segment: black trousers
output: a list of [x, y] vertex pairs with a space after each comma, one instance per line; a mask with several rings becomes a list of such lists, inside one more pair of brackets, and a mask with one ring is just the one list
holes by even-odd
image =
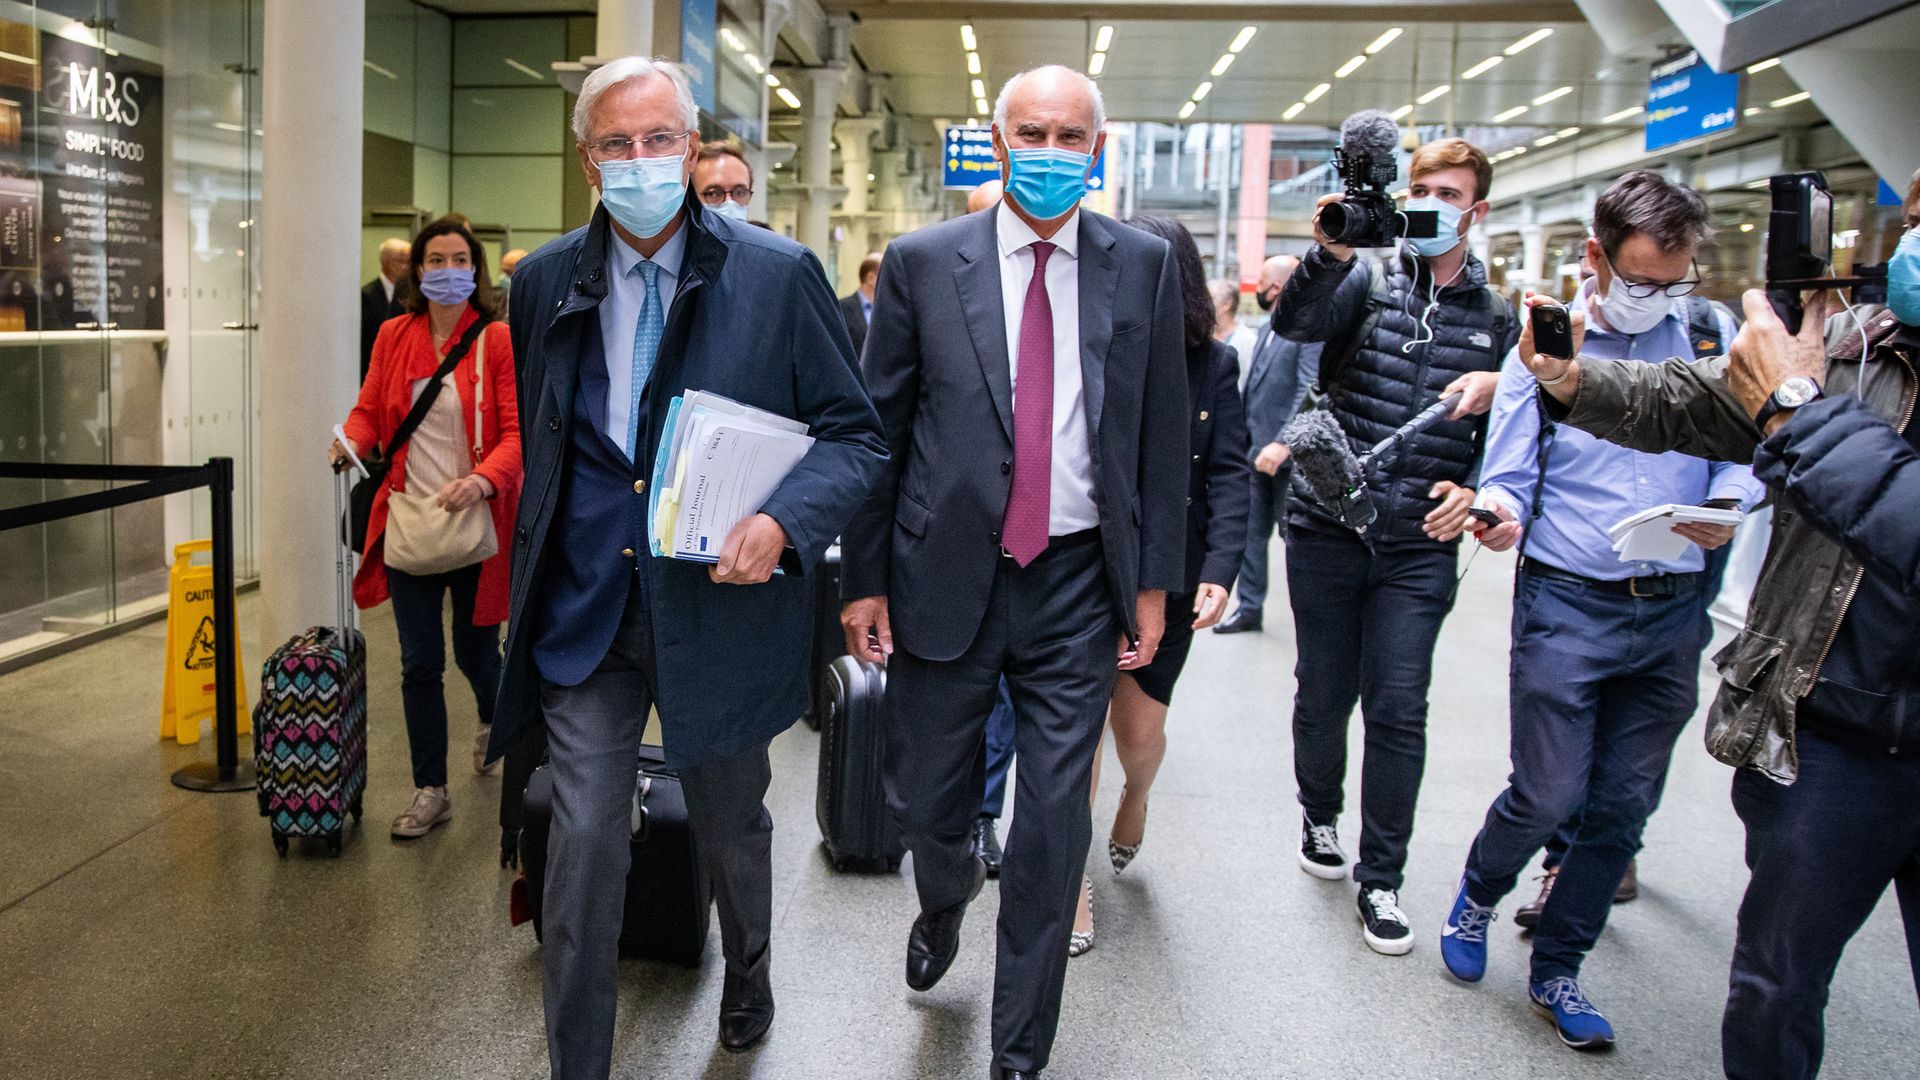
[[1101, 546], [1094, 543], [1047, 551], [1026, 568], [1001, 559], [981, 628], [970, 648], [956, 660], [933, 661], [912, 655], [910, 641], [902, 642], [889, 662], [886, 793], [913, 855], [915, 884], [923, 911], [936, 912], [965, 901], [976, 865], [967, 841], [983, 797], [982, 747], [1002, 675], [1013, 702], [1016, 804], [999, 881], [1000, 901], [992, 1030], [994, 1061], [1006, 1068], [1034, 1072], [1046, 1067], [1057, 1027], [1073, 916], [1092, 832], [1089, 805], [1091, 770], [1115, 681], [1120, 626], [1104, 581]]
[[[1738, 770], [1732, 782], [1734, 808], [1747, 829], [1745, 855], [1752, 876], [1741, 905], [1722, 1034], [1723, 1066], [1729, 1080], [1809, 1080], [1818, 1073], [1824, 1050], [1824, 1011], [1835, 970], [1846, 945], [1874, 910], [1890, 882], [1895, 888], [1906, 933], [1909, 962], [1920, 992], [1920, 813], [1920, 753], [1891, 754], [1829, 739], [1804, 718], [1796, 736], [1800, 773], [1792, 786], [1780, 785], [1753, 769]], [[1881, 1020], [1895, 1027], [1914, 1023], [1913, 1001], [1888, 1000], [1877, 1003]]]
[[1372, 551], [1356, 536], [1292, 529], [1286, 547], [1290, 600], [1296, 621], [1297, 690], [1293, 720], [1295, 768], [1300, 804], [1317, 819], [1330, 818], [1343, 810], [1348, 724], [1356, 701], [1361, 707], [1365, 731], [1361, 787], [1362, 836], [1354, 876], [1362, 884], [1396, 890], [1400, 889], [1424, 766], [1432, 657], [1439, 630], [1453, 603], [1457, 552], [1451, 544], [1382, 545]]
[[1262, 617], [1269, 581], [1269, 544], [1276, 532], [1285, 529], [1287, 497], [1291, 479], [1291, 462], [1271, 477], [1256, 471], [1251, 478], [1251, 497], [1248, 514], [1248, 543], [1241, 561], [1237, 582], [1238, 602], [1236, 617], [1244, 616], [1258, 620]]

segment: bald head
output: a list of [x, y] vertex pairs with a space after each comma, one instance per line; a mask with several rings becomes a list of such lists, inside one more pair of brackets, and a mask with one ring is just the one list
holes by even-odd
[[1270, 257], [1262, 264], [1255, 290], [1256, 303], [1264, 311], [1271, 309], [1286, 282], [1300, 263], [1300, 258], [1290, 255]]
[[524, 249], [516, 248], [505, 253], [502, 257], [500, 265], [501, 273], [511, 275], [521, 259], [529, 253]]
[[399, 282], [405, 280], [408, 276], [411, 253], [411, 244], [405, 240], [395, 237], [390, 237], [383, 241], [379, 249], [379, 263], [382, 276], [391, 282]]
[[1002, 181], [998, 179], [990, 179], [972, 190], [968, 195], [966, 204], [968, 213], [974, 213], [988, 208], [996, 204], [1001, 197], [1003, 189]]
[[993, 122], [1010, 144], [1015, 145], [1007, 133], [1018, 130], [1023, 121], [1035, 117], [1048, 118], [1063, 115], [1072, 119], [1085, 131], [1089, 140], [1105, 126], [1106, 116], [1103, 97], [1096, 83], [1082, 72], [1060, 65], [1046, 65], [1015, 75], [1004, 84], [996, 101]]

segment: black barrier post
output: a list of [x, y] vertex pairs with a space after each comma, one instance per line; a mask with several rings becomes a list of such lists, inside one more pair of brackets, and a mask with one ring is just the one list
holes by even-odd
[[214, 646], [216, 674], [214, 728], [216, 744], [216, 763], [196, 762], [173, 773], [171, 780], [178, 787], [198, 791], [223, 792], [253, 790], [256, 785], [254, 764], [239, 761], [237, 725], [238, 632], [234, 593], [233, 512], [233, 459], [215, 456], [208, 463], [211, 503]]

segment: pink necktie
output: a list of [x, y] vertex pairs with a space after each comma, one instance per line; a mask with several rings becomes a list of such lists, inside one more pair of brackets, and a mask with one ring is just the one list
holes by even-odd
[[1002, 528], [1002, 545], [1020, 567], [1026, 567], [1046, 549], [1049, 535], [1053, 409], [1053, 318], [1045, 281], [1045, 267], [1056, 245], [1041, 240], [1031, 245], [1034, 263], [1020, 326], [1014, 418], [1014, 459], [1011, 488]]

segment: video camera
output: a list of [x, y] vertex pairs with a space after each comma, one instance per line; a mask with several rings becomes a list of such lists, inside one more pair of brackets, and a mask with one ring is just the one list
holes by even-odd
[[1831, 288], [1855, 288], [1855, 302], [1862, 302], [1885, 285], [1886, 265], [1858, 266], [1853, 277], [1832, 277], [1832, 198], [1823, 172], [1811, 171], [1772, 176], [1769, 181], [1771, 200], [1765, 271], [1767, 296], [1789, 333], [1797, 334], [1801, 328], [1803, 311], [1801, 295], [1804, 291]]
[[1320, 227], [1329, 240], [1350, 247], [1389, 247], [1402, 237], [1421, 238], [1438, 236], [1438, 214], [1434, 211], [1400, 211], [1388, 190], [1396, 182], [1399, 170], [1395, 154], [1399, 131], [1397, 123], [1379, 110], [1364, 110], [1348, 117], [1342, 124], [1340, 143], [1334, 150], [1334, 165], [1343, 185], [1344, 199], [1320, 208]]

